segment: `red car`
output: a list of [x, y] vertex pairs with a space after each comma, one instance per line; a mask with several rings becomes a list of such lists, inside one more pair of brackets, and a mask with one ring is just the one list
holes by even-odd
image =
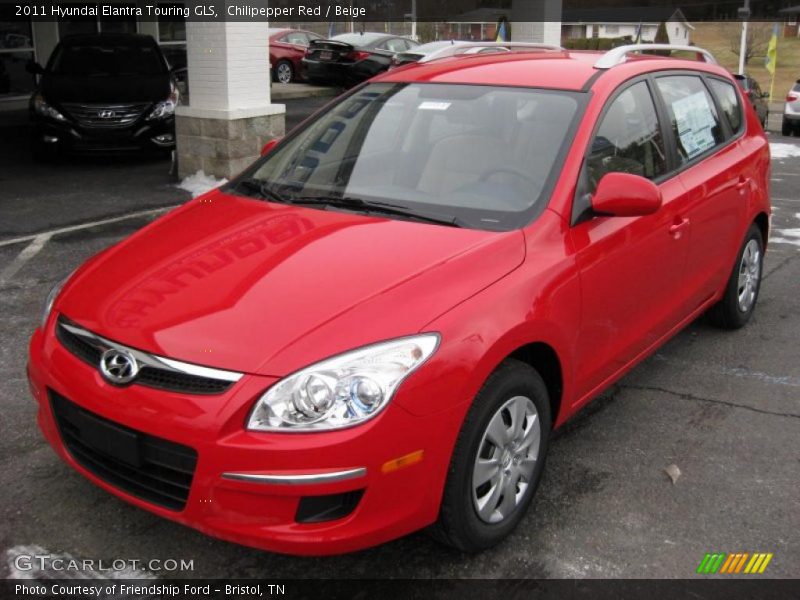
[[302, 66], [302, 60], [311, 41], [324, 38], [319, 35], [308, 31], [284, 28], [269, 28], [269, 50], [272, 80], [282, 83], [291, 83], [301, 78]]
[[439, 539], [469, 552], [493, 546], [513, 531], [530, 504], [544, 467], [550, 433], [703, 312], [717, 325], [733, 330], [746, 324], [756, 307], [769, 222], [770, 151], [757, 117], [728, 72], [712, 62], [636, 55], [634, 45], [596, 54], [538, 47], [502, 53], [455, 56], [395, 69], [349, 92], [299, 126], [232, 183], [187, 203], [86, 262], [49, 296], [41, 325], [32, 336], [28, 371], [42, 432], [62, 459], [94, 483], [141, 508], [227, 540], [285, 553], [316, 555], [358, 550], [429, 526]]

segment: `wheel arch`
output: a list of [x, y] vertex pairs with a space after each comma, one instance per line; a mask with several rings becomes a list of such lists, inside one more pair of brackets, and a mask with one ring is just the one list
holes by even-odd
[[762, 240], [765, 248], [767, 245], [769, 230], [769, 218], [767, 214], [762, 211], [756, 215], [756, 216], [752, 222], [756, 224], [760, 231], [762, 236]]
[[557, 353], [553, 347], [544, 342], [533, 342], [517, 348], [503, 360], [514, 359], [526, 363], [537, 371], [544, 381], [547, 388], [550, 402], [552, 423], [556, 424], [559, 418], [563, 395], [564, 383], [562, 364]]

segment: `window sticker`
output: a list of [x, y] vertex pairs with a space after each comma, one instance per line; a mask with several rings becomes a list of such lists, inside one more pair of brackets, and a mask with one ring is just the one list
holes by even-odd
[[450, 102], [432, 101], [425, 101], [420, 104], [419, 107], [420, 110], [436, 110], [443, 111], [448, 109], [451, 104]]
[[676, 123], [678, 135], [682, 146], [688, 158], [692, 158], [715, 146], [713, 128], [717, 125], [714, 116], [710, 109], [705, 93], [701, 91], [676, 101], [672, 105]]

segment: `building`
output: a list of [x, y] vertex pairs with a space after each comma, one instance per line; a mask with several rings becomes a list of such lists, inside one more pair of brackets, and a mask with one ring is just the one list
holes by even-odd
[[653, 42], [659, 26], [663, 21], [666, 25], [670, 43], [687, 45], [691, 43], [691, 32], [695, 29], [686, 19], [682, 11], [671, 6], [665, 6], [588, 9], [564, 9], [561, 26], [562, 39], [575, 38], [618, 38], [627, 36], [636, 40], [638, 32], [640, 41]]

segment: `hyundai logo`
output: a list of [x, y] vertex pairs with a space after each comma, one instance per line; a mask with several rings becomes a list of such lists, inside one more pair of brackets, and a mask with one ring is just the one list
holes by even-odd
[[110, 119], [115, 117], [116, 115], [115, 111], [106, 109], [103, 109], [98, 111], [98, 116], [103, 119]]
[[105, 379], [111, 383], [117, 385], [123, 385], [131, 382], [137, 375], [139, 370], [139, 366], [135, 358], [131, 353], [124, 350], [112, 349], [108, 349], [102, 355], [100, 361], [100, 370]]

